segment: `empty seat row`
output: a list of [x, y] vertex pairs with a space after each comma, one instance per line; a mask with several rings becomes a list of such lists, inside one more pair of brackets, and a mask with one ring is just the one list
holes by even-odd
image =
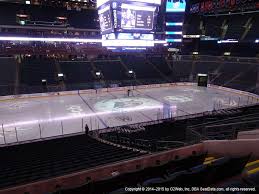
[[201, 154], [196, 154], [183, 158], [178, 158], [174, 160], [168, 162], [164, 164], [159, 165], [138, 170], [117, 175], [117, 176], [105, 179], [98, 181], [91, 182], [80, 187], [71, 189], [62, 189], [55, 194], [81, 194], [85, 193], [92, 194], [105, 194], [113, 191], [118, 189], [122, 187], [124, 188], [128, 186], [137, 186], [138, 184], [142, 184], [145, 180], [153, 178], [159, 176], [165, 176], [169, 174], [180, 170], [187, 169], [202, 164], [207, 154], [208, 153], [199, 153]]
[[102, 143], [85, 135], [80, 135], [76, 136], [62, 138], [14, 146], [0, 148], [0, 152], [2, 155], [0, 162], [0, 188], [4, 188], [27, 183], [38, 180], [46, 179], [87, 169], [97, 166], [117, 161], [135, 157], [142, 155], [138, 152], [129, 150]]
[[[183, 169], [170, 173], [164, 177], [159, 176], [154, 178], [148, 179], [141, 183], [141, 185], [147, 188], [165, 188], [180, 187], [182, 188], [187, 187], [191, 188], [192, 187], [207, 187], [231, 177], [240, 174], [243, 170], [251, 155], [239, 157], [225, 157], [217, 160], [208, 165], [201, 164], [194, 167]], [[110, 193], [110, 194], [129, 193], [122, 188]], [[185, 193], [189, 193], [186, 190]]]
[[[51, 27], [51, 24], [57, 22], [57, 17], [66, 17], [67, 19], [68, 26], [77, 28], [98, 29], [100, 25], [96, 19], [98, 14], [94, 9], [82, 10], [80, 12], [75, 10], [68, 10], [65, 8], [60, 8], [48, 6], [30, 5], [17, 4], [5, 2], [1, 2], [0, 5], [0, 25], [18, 25], [16, 15], [19, 14], [29, 15], [28, 19], [29, 19], [31, 25], [38, 21], [41, 22], [46, 22], [44, 23], [50, 22], [49, 27]], [[25, 26], [26, 24], [28, 22], [25, 22]]]
[[[92, 194], [101, 194], [108, 193], [112, 194], [127, 193], [131, 193], [125, 189], [125, 187], [131, 188], [136, 187], [154, 188], [187, 187], [201, 187], [199, 186], [207, 187], [223, 181], [236, 175], [240, 174], [243, 170], [251, 155], [236, 157], [231, 157], [227, 156], [216, 160], [209, 164], [203, 164], [206, 154], [205, 152], [200, 154], [194, 155], [181, 159], [172, 160], [165, 164], [152, 167], [144, 168], [144, 169], [117, 175], [117, 176], [97, 181], [91, 181], [79, 187], [70, 189], [61, 189], [54, 194], [81, 194], [85, 193]], [[251, 176], [246, 180], [256, 185], [258, 181], [255, 174], [255, 176]]]

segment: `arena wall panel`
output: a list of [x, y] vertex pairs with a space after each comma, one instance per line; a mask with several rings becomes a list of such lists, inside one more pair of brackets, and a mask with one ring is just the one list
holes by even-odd
[[77, 95], [78, 93], [78, 91], [66, 91], [62, 92], [58, 92], [59, 95]]
[[259, 139], [259, 129], [255, 130], [247, 131], [242, 131], [238, 132], [237, 139]]
[[92, 89], [88, 89], [90, 90], [79, 90], [79, 94], [96, 94], [96, 90]]
[[146, 89], [150, 88], [149, 85], [140, 85], [136, 86], [136, 89]]
[[97, 93], [104, 93], [108, 92], [108, 88], [98, 88], [100, 89], [96, 89]]
[[255, 158], [259, 158], [259, 151], [258, 147], [259, 143], [259, 139], [243, 139], [239, 140], [212, 140], [204, 141], [203, 143], [205, 151], [206, 150], [207, 150], [209, 155], [212, 155], [216, 157], [220, 157], [228, 155], [231, 156], [242, 156], [252, 153], [252, 157]]
[[160, 87], [170, 87], [170, 83], [163, 83], [165, 84], [160, 84]]
[[152, 84], [151, 83], [150, 88], [160, 88], [161, 86], [161, 84]]

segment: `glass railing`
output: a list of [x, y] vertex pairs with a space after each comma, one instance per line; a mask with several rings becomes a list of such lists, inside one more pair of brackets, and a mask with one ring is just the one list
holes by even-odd
[[[150, 125], [155, 123], [159, 123], [165, 120], [180, 120], [197, 117], [216, 114], [221, 112], [223, 114], [222, 110], [231, 110], [242, 107], [246, 107], [250, 105], [254, 105], [259, 103], [256, 99], [245, 97], [239, 100], [241, 102], [234, 107], [230, 108], [226, 104], [219, 101], [214, 103], [214, 109], [211, 111], [202, 112], [194, 111], [190, 113], [179, 109], [170, 111], [170, 113], [164, 112], [163, 107], [145, 110], [135, 110], [132, 112], [125, 111], [109, 112], [92, 111], [88, 113], [83, 112], [70, 114], [65, 113], [60, 115], [52, 113], [53, 115], [48, 118], [41, 119], [36, 116], [34, 120], [34, 110], [31, 111], [30, 119], [17, 118], [9, 117], [4, 122], [0, 124], [0, 144], [4, 145], [7, 144], [15, 144], [19, 143], [37, 141], [46, 139], [66, 136], [80, 133], [84, 133], [85, 126], [87, 125], [90, 131], [98, 130], [102, 129], [109, 130], [127, 127], [131, 126], [135, 128], [141, 127], [144, 125]], [[229, 99], [229, 103], [231, 103], [233, 99]], [[22, 103], [25, 100], [21, 100]]]
[[158, 84], [167, 83], [168, 81], [161, 79], [139, 79], [137, 80], [114, 80], [110, 81], [92, 82], [87, 83], [69, 84], [65, 84], [64, 86], [56, 85], [50, 85], [46, 87], [40, 86], [35, 86], [21, 85], [17, 87], [13, 85], [0, 85], [0, 96], [13, 95], [29, 94], [38, 93], [59, 92], [64, 91], [85, 90], [90, 89], [109, 88], [118, 87], [133, 86], [149, 84]]

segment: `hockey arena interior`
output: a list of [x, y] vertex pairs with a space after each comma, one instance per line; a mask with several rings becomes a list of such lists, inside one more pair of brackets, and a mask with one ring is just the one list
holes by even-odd
[[212, 194], [234, 193], [238, 194], [259, 193], [259, 2], [255, 0], [56, 0], [0, 0], [0, 194], [118, 194], [141, 193], [183, 193]]

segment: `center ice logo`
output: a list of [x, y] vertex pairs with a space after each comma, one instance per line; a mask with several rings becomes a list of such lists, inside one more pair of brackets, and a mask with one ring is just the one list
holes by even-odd
[[136, 97], [130, 97], [125, 98], [118, 98], [114, 99], [102, 100], [98, 101], [94, 106], [94, 108], [98, 111], [122, 111], [133, 111], [138, 110], [136, 111], [143, 109], [158, 108], [162, 107], [162, 104], [158, 101], [154, 100], [150, 98]]
[[114, 108], [116, 109], [127, 108], [131, 108], [136, 107], [143, 104], [143, 102], [135, 100], [131, 99], [133, 100], [126, 101], [122, 102], [124, 101], [115, 102], [114, 104]]

